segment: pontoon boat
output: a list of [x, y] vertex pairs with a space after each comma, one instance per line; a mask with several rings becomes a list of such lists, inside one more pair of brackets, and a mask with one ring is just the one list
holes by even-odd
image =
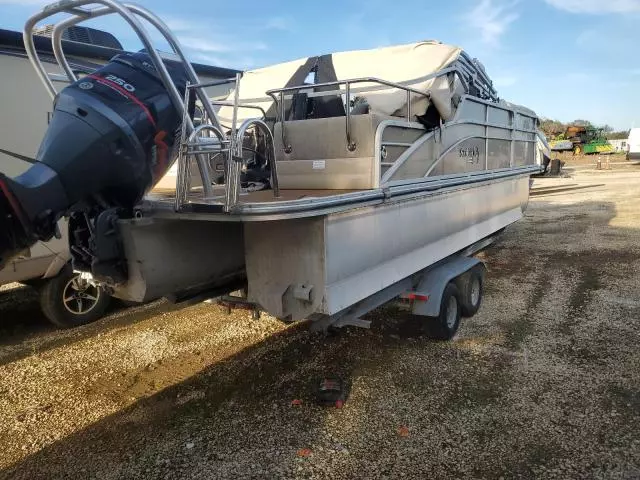
[[[332, 318], [363, 303], [373, 306], [375, 296], [452, 256], [482, 242], [521, 218], [528, 204], [531, 175], [540, 171], [536, 142], [538, 119], [532, 110], [500, 100], [482, 65], [457, 47], [433, 41], [310, 57], [248, 72], [228, 80], [235, 85], [227, 101], [212, 102], [203, 90], [212, 84], [198, 80], [177, 41], [160, 19], [141, 7], [109, 0], [66, 0], [45, 8], [26, 23], [25, 40], [30, 58], [57, 104], [38, 156], [41, 165], [17, 179], [0, 178], [4, 196], [4, 253], [17, 250], [36, 238], [54, 234], [52, 222], [62, 214], [71, 214], [69, 234], [75, 267], [110, 287], [116, 297], [139, 301], [165, 296], [180, 299], [200, 295], [217, 296], [245, 287], [249, 300], [281, 319]], [[116, 12], [136, 30], [148, 52], [118, 57], [89, 77], [77, 80], [59, 47], [61, 29], [85, 19]], [[32, 45], [32, 27], [43, 18], [62, 11], [71, 15], [52, 34], [55, 55], [73, 84], [58, 94], [47, 78]], [[158, 27], [181, 61], [177, 63], [159, 58], [139, 17]], [[147, 193], [176, 158], [178, 169], [177, 187], [172, 194]], [[201, 105], [205, 115], [194, 121], [195, 105]], [[95, 3], [103, 6], [89, 10], [81, 6]], [[202, 179], [193, 184], [193, 171]]]

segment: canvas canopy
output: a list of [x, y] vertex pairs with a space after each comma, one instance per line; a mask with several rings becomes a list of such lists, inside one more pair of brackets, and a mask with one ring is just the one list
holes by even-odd
[[[305, 78], [313, 66], [313, 59], [304, 58], [263, 68], [244, 72], [240, 82], [239, 97], [240, 103], [260, 107], [266, 112], [274, 108], [273, 99], [267, 95], [266, 91], [270, 89], [303, 84]], [[224, 126], [230, 126], [232, 119], [232, 107], [221, 107], [219, 111], [219, 119]], [[238, 121], [258, 116], [258, 112], [254, 109], [240, 108], [238, 112]], [[233, 102], [235, 95], [234, 88], [225, 100]]]
[[[462, 52], [461, 48], [432, 41], [424, 41], [409, 44], [366, 50], [349, 51], [314, 57], [309, 57], [246, 72], [242, 76], [239, 93], [240, 102], [262, 107], [271, 116], [276, 116], [274, 101], [265, 92], [272, 89], [303, 85], [309, 73], [315, 72], [315, 84], [358, 78], [374, 77], [415, 89], [430, 96], [411, 94], [411, 111], [413, 115], [423, 115], [431, 102], [444, 120], [450, 119], [453, 113], [452, 99], [456, 93], [462, 93], [460, 83], [455, 81], [453, 75], [436, 76], [457, 61]], [[372, 83], [360, 83], [351, 85], [351, 97], [363, 97], [372, 113], [395, 116], [405, 116], [407, 109], [407, 95], [405, 90]], [[219, 111], [220, 120], [224, 126], [231, 126], [232, 107], [221, 107]], [[344, 86], [319, 88], [310, 83], [308, 91], [329, 90], [344, 94]], [[255, 117], [257, 112], [249, 109], [239, 109], [238, 120]], [[233, 101], [234, 95], [233, 90], [226, 100]]]

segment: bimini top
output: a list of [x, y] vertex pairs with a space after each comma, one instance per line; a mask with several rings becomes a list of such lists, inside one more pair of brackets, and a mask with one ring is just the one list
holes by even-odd
[[[411, 112], [420, 115], [424, 113], [431, 102], [445, 121], [451, 118], [457, 97], [465, 93], [489, 100], [497, 101], [497, 95], [482, 65], [476, 60], [469, 57], [461, 48], [434, 41], [423, 41], [414, 43], [366, 50], [348, 51], [300, 59], [263, 68], [244, 72], [240, 84], [239, 98], [241, 103], [259, 106], [266, 111], [268, 117], [275, 117], [274, 100], [265, 94], [268, 90], [294, 86], [307, 85], [306, 93], [331, 90], [338, 94], [338, 86], [314, 88], [314, 84], [373, 77], [405, 86], [425, 93], [430, 96], [411, 95]], [[351, 100], [356, 96], [365, 97], [371, 111], [384, 115], [406, 116], [407, 102], [407, 91], [374, 83], [356, 83], [351, 86]], [[221, 107], [220, 119], [223, 125], [231, 125], [232, 107]], [[239, 109], [238, 121], [255, 116], [255, 110]], [[314, 81], [305, 83], [310, 73], [314, 73]], [[232, 91], [227, 100], [232, 101], [235, 95]], [[346, 93], [343, 84], [340, 93]]]

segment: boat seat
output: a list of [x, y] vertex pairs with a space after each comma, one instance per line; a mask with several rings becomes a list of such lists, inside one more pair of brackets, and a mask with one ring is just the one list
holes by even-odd
[[288, 121], [285, 126], [287, 142], [291, 147], [291, 152], [286, 154], [282, 140], [282, 124], [278, 121], [274, 127], [274, 141], [278, 173], [279, 186], [283, 189], [362, 190], [378, 187], [379, 179], [379, 169], [376, 165], [375, 138], [378, 125], [385, 120], [398, 118], [371, 113], [351, 116], [351, 140], [357, 144], [355, 150], [351, 151], [347, 148], [346, 127], [346, 116]]

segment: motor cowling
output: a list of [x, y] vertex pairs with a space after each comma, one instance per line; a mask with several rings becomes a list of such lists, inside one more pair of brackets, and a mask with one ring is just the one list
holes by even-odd
[[[0, 268], [13, 256], [39, 240], [47, 241], [54, 235], [58, 219], [80, 205], [83, 211], [114, 209], [129, 212], [167, 171], [174, 161], [182, 115], [173, 103], [147, 53], [121, 53], [100, 69], [68, 86], [57, 95], [51, 120], [36, 157], [37, 162], [23, 174], [12, 179], [0, 174]], [[186, 88], [187, 77], [183, 67], [179, 62], [164, 61], [169, 73], [181, 96]]]

